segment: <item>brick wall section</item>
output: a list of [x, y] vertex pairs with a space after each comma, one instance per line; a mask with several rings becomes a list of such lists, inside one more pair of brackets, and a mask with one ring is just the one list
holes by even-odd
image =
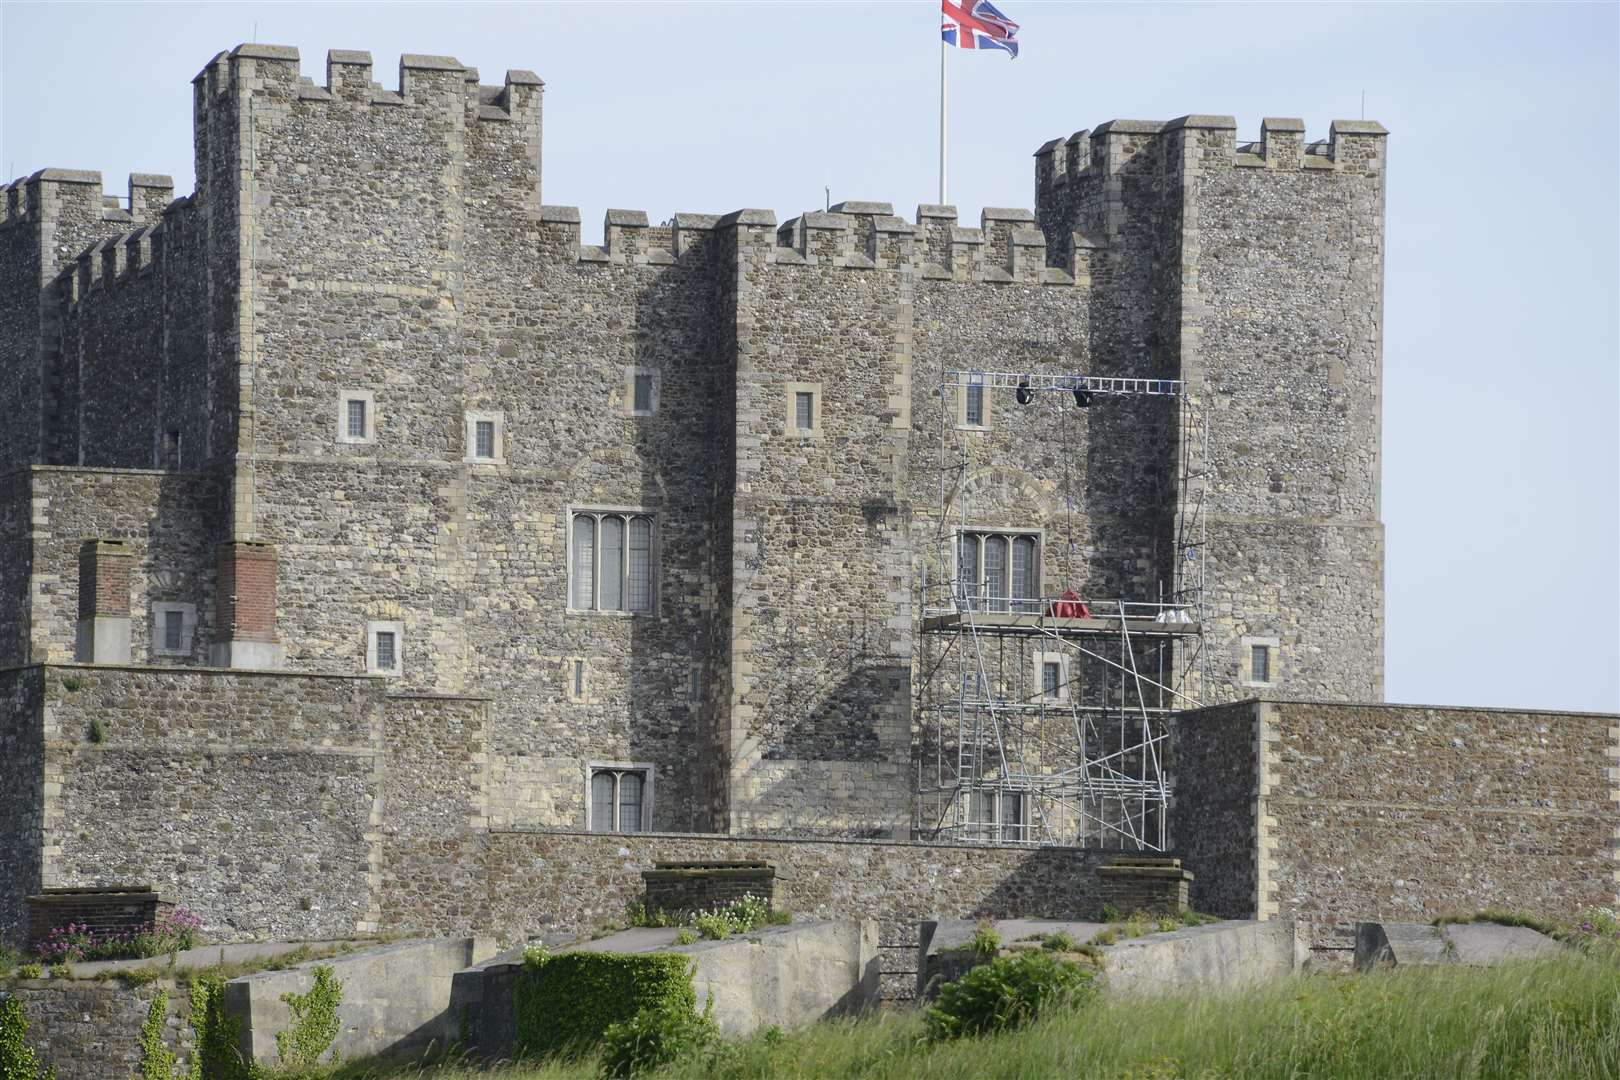
[[773, 908], [778, 904], [775, 868], [767, 863], [677, 863], [659, 862], [653, 869], [641, 871], [646, 891], [645, 905], [648, 913], [660, 911], [675, 913], [713, 910], [749, 896], [760, 898]]
[[188, 1021], [189, 1005], [187, 990], [163, 979], [132, 988], [118, 981], [17, 980], [0, 992], [15, 997], [21, 1004], [29, 1026], [27, 1043], [35, 1050], [39, 1061], [54, 1070], [57, 1080], [98, 1080], [139, 1074], [140, 1051], [138, 1040], [155, 995], [161, 990], [169, 992], [163, 1039], [178, 1056], [182, 1072], [189, 1066], [194, 1034]]
[[236, 541], [220, 545], [218, 556], [218, 580], [219, 628], [232, 640], [274, 643], [277, 639], [276, 598], [277, 586], [277, 554], [274, 545], [260, 542]]
[[27, 898], [28, 926], [28, 946], [33, 947], [46, 941], [52, 929], [73, 924], [87, 925], [98, 934], [138, 931], [153, 926], [160, 914], [174, 906], [162, 901], [157, 893], [148, 889], [108, 887], [99, 889], [49, 889]]
[[1258, 798], [1256, 787], [1257, 739], [1253, 703], [1247, 702], [1179, 713], [1175, 719], [1173, 752], [1175, 792], [1171, 815], [1172, 841], [1195, 876], [1190, 892], [1191, 905], [1197, 911], [1229, 918], [1254, 918], [1257, 904], [1256, 853]]
[[130, 592], [133, 552], [125, 543], [114, 540], [88, 540], [81, 547], [79, 559], [78, 594], [78, 617], [82, 619], [98, 616], [128, 617], [130, 613]]
[[44, 822], [43, 809], [46, 767], [42, 717], [44, 675], [40, 668], [0, 669], [0, 945], [20, 946], [26, 933], [25, 898], [40, 889]]
[[1189, 888], [1194, 876], [1174, 858], [1151, 858], [1133, 859], [1116, 857], [1112, 862], [1097, 869], [1101, 885], [1101, 899], [1105, 905], [1110, 905], [1124, 916], [1139, 911], [1154, 914], [1180, 914], [1190, 907]]
[[[1346, 949], [1356, 919], [1427, 921], [1446, 912], [1473, 912], [1490, 906], [1560, 918], [1588, 905], [1615, 906], [1620, 900], [1613, 856], [1620, 811], [1612, 774], [1614, 715], [1388, 705], [1258, 702], [1221, 710], [1221, 721], [1245, 706], [1250, 712], [1250, 797], [1256, 801], [1259, 826], [1254, 847], [1261, 917], [1298, 918], [1314, 925], [1317, 947]], [[1192, 863], [1193, 852], [1218, 850], [1181, 827], [1177, 830], [1200, 881], [1220, 869]], [[1200, 767], [1199, 749], [1215, 742], [1190, 743], [1183, 739], [1178, 767], [1185, 776]], [[1228, 770], [1241, 745], [1234, 735], [1210, 764]], [[1191, 731], [1205, 717], [1194, 713], [1185, 727]]]

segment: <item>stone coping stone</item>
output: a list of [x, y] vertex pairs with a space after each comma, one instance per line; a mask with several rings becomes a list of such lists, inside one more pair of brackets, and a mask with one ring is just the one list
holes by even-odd
[[1440, 928], [1443, 935], [1451, 944], [1455, 962], [1463, 965], [1484, 966], [1507, 961], [1557, 955], [1566, 950], [1563, 944], [1529, 927], [1504, 925], [1487, 922], [1475, 922], [1464, 924], [1448, 924]]
[[[1064, 932], [1078, 944], [1087, 942], [1108, 924], [1094, 921], [1026, 918], [985, 920], [944, 920], [924, 924], [920, 938], [923, 958], [967, 945], [974, 936], [981, 921], [989, 922], [1001, 939], [1003, 948], [1021, 940]], [[932, 925], [932, 934], [927, 930]]]
[[1195, 878], [1191, 871], [1179, 867], [1157, 866], [1114, 866], [1104, 865], [1096, 868], [1097, 874], [1102, 877], [1116, 877], [1130, 879], [1169, 879], [1190, 881]]
[[[364, 946], [383, 944], [370, 939], [336, 939], [338, 940], [226, 943], [202, 945], [176, 953], [174, 968], [205, 968], [221, 963], [240, 963], [253, 960], [270, 959], [307, 947], [317, 950], [344, 944], [356, 946], [356, 952], [364, 951]], [[89, 978], [101, 973], [140, 970], [153, 967], [168, 968], [169, 954], [161, 954], [153, 957], [119, 960], [70, 963], [70, 968], [75, 978]]]

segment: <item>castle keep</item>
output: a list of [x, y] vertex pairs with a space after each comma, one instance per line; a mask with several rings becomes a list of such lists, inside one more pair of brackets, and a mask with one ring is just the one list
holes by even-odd
[[[1, 931], [18, 933], [24, 897], [43, 886], [154, 884], [236, 934], [529, 925], [593, 903], [567, 874], [621, 859], [587, 832], [704, 834], [669, 843], [699, 859], [744, 836], [836, 877], [845, 851], [886, 850], [889, 866], [942, 874], [957, 841], [989, 844], [958, 906], [1049, 895], [1105, 847], [1200, 853], [1211, 905], [1260, 914], [1315, 904], [1334, 877], [1307, 835], [1357, 827], [1351, 811], [1306, 824], [1305, 746], [1384, 716], [1379, 427], [1386, 132], [1375, 122], [1337, 121], [1320, 141], [1286, 118], [1241, 144], [1230, 116], [1110, 122], [1038, 148], [1032, 209], [989, 209], [970, 227], [949, 207], [850, 202], [778, 222], [773, 212], [607, 214], [602, 245], [583, 245], [578, 210], [541, 202], [542, 81], [516, 70], [492, 87], [451, 57], [403, 56], [396, 90], [378, 85], [367, 53], [329, 52], [324, 86], [301, 76], [296, 49], [246, 44], [213, 59], [194, 80], [195, 192], [175, 200], [166, 176], [131, 175], [127, 199], [103, 194], [99, 174], [47, 168], [5, 186], [0, 262], [0, 747]], [[1439, 869], [1419, 889], [1569, 889], [1613, 902], [1612, 717], [1507, 723], [1506, 741], [1579, 763], [1535, 822], [1558, 832], [1541, 862], [1459, 885]], [[558, 883], [546, 914], [515, 916], [526, 870]], [[1425, 738], [1489, 725], [1454, 709]], [[1485, 824], [1470, 854], [1520, 847]], [[1357, 799], [1350, 767], [1333, 799]]]

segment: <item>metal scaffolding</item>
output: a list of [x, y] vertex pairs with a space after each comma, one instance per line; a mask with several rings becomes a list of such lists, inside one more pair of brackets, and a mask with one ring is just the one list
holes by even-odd
[[[939, 838], [1013, 844], [1083, 844], [1142, 851], [1167, 849], [1167, 716], [1174, 710], [1199, 706], [1195, 696], [1207, 683], [1203, 645], [1207, 429], [1177, 380], [969, 371], [946, 371], [941, 386], [939, 566], [957, 566], [947, 583], [922, 583], [921, 630], [940, 645], [938, 658], [922, 674], [922, 744], [917, 787], [921, 831]], [[1173, 527], [1173, 573], [1155, 601], [1042, 595], [1018, 586], [1017, 555], [1008, 547], [998, 548], [995, 574], [977, 573], [983, 563], [961, 558], [963, 538], [989, 534], [972, 520], [967, 485], [949, 482], [969, 464], [965, 444], [952, 453], [949, 395], [974, 387], [983, 395], [1012, 392], [1024, 406], [1047, 394], [1070, 395], [1078, 408], [1110, 395], [1158, 398], [1177, 410], [1176, 465], [1179, 478]]]

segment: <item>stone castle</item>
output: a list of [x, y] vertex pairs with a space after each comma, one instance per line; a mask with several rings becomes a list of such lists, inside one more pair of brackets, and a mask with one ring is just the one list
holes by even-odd
[[[1165, 848], [1189, 860], [1206, 905], [1250, 915], [1396, 903], [1431, 908], [1476, 885], [1481, 900], [1614, 898], [1620, 728], [1603, 718], [1384, 707], [1380, 415], [1386, 130], [1340, 120], [1318, 141], [1295, 119], [1267, 119], [1257, 143], [1239, 143], [1230, 116], [1110, 122], [1038, 148], [1033, 210], [985, 209], [977, 228], [930, 204], [906, 222], [885, 202], [847, 202], [778, 223], [773, 212], [607, 214], [603, 245], [582, 245], [578, 210], [541, 202], [541, 79], [515, 70], [494, 87], [451, 57], [403, 56], [396, 90], [374, 81], [369, 53], [329, 52], [324, 86], [302, 76], [296, 49], [246, 44], [214, 58], [194, 80], [195, 192], [175, 200], [168, 177], [132, 174], [127, 199], [102, 194], [100, 174], [48, 168], [5, 186], [0, 240], [0, 648], [1, 847], [0, 932], [19, 933], [25, 898], [43, 888], [145, 884], [176, 895], [227, 935], [550, 925], [617, 894], [602, 875], [662, 852], [717, 859], [739, 842], [828, 878], [912, 873], [959, 908], [1088, 903], [1070, 880], [1100, 844], [1065, 820], [1053, 846], [951, 846], [918, 793], [953, 737], [927, 720], [964, 693], [944, 664], [956, 641], [923, 633], [931, 588], [1042, 616], [1056, 596], [1151, 604], [1198, 627], [1110, 653], [1104, 674], [999, 651], [985, 693], [1125, 712], [1126, 671], [1164, 670], [1154, 710], [1168, 715]], [[1516, 864], [1472, 880], [1431, 867], [1390, 895], [1393, 834], [1352, 888], [1325, 836], [1367, 836], [1366, 790], [1430, 767], [1432, 741], [1563, 792], [1471, 789], [1482, 816], [1459, 850]], [[1521, 801], [1531, 825], [1557, 833], [1539, 863], [1490, 816]], [[1074, 373], [1099, 380], [1089, 408], [1028, 389]], [[1110, 378], [1174, 383], [1175, 399], [1107, 392]], [[552, 883], [540, 915], [523, 907], [527, 873]], [[1367, 756], [1324, 765], [1321, 750], [1352, 743]], [[1426, 814], [1421, 798], [1386, 795], [1394, 813]], [[1017, 395], [998, 385], [961, 372], [1015, 373]], [[994, 820], [1025, 828], [1027, 801]]]

